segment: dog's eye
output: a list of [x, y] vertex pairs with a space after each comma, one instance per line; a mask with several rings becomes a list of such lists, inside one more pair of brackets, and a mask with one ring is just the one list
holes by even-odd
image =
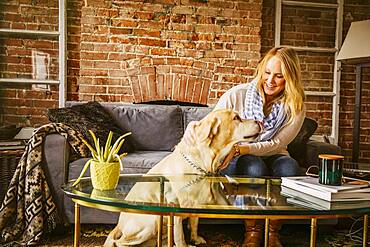
[[233, 120], [236, 120], [241, 121], [241, 119], [239, 115], [235, 115]]

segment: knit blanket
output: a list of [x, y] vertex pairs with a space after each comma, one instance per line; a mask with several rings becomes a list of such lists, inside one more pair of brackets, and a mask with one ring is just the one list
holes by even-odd
[[53, 199], [47, 179], [47, 175], [43, 170], [44, 161], [43, 146], [46, 135], [51, 134], [59, 134], [66, 138], [69, 143], [76, 154], [82, 157], [87, 157], [88, 153], [88, 149], [82, 142], [82, 135], [65, 125], [58, 123], [52, 123], [43, 126], [36, 130], [26, 145], [25, 151], [20, 160], [17, 166], [0, 209], [0, 233], [1, 238], [0, 242], [2, 246], [29, 245], [36, 245], [40, 240], [43, 234], [51, 232], [61, 220], [55, 203]]

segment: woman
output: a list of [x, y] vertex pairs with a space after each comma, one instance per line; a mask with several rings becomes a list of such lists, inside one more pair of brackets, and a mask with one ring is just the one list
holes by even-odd
[[[232, 109], [239, 113], [242, 119], [253, 119], [261, 122], [263, 129], [255, 143], [238, 143], [225, 159], [224, 164], [230, 163], [222, 172], [228, 175], [245, 175], [253, 177], [272, 176], [293, 176], [301, 174], [298, 163], [288, 154], [287, 146], [297, 135], [303, 123], [305, 116], [304, 102], [305, 98], [303, 86], [301, 80], [301, 71], [298, 57], [295, 51], [290, 48], [280, 47], [282, 48], [272, 48], [264, 57], [257, 67], [257, 76], [252, 82], [236, 86], [227, 91], [216, 104], [215, 109], [228, 108]], [[263, 222], [255, 220], [246, 220], [246, 231], [243, 246], [260, 246]], [[281, 224], [276, 221], [270, 221], [269, 234], [269, 246], [281, 246], [278, 236]], [[185, 138], [190, 143], [194, 141], [193, 127], [198, 122], [192, 122], [185, 133]]]

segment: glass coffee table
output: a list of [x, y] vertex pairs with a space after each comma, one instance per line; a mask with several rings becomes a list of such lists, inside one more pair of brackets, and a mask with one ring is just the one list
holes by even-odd
[[[363, 246], [366, 246], [367, 240], [368, 213], [370, 212], [370, 204], [358, 207], [342, 209], [338, 208], [330, 210], [314, 209], [314, 207], [289, 204], [286, 197], [280, 194], [280, 179], [270, 178], [222, 177], [218, 177], [190, 174], [175, 175], [157, 174], [121, 175], [119, 183], [115, 190], [107, 191], [94, 190], [90, 178], [83, 178], [78, 185], [72, 186], [74, 180], [69, 182], [62, 187], [64, 191], [75, 203], [75, 223], [74, 246], [79, 246], [80, 230], [80, 205], [108, 211], [158, 215], [160, 219], [158, 226], [158, 246], [162, 246], [163, 220], [167, 216], [167, 246], [173, 246], [173, 225], [175, 216], [226, 219], [265, 219], [265, 226], [268, 226], [270, 220], [283, 219], [311, 219], [311, 227], [310, 246], [315, 246], [316, 240], [317, 220], [342, 217], [348, 217], [354, 215], [364, 215]], [[136, 200], [135, 192], [128, 195], [133, 186], [147, 188], [146, 193], [151, 193], [150, 200], [140, 195], [140, 200]], [[268, 227], [265, 228], [265, 246], [268, 246]]]

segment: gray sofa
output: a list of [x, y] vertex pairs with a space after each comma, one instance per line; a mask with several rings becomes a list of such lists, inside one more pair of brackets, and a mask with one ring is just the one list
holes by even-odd
[[[185, 106], [171, 105], [155, 105], [114, 103], [102, 103], [105, 109], [109, 111], [121, 128], [132, 132], [132, 140], [136, 151], [128, 154], [123, 160], [124, 164], [124, 173], [145, 173], [152, 167], [171, 152], [171, 149], [181, 140], [185, 128], [190, 121], [199, 120], [212, 110], [212, 108], [206, 107]], [[60, 211], [64, 216], [65, 223], [74, 223], [74, 206], [72, 202], [61, 190], [61, 186], [66, 180], [77, 178], [88, 158], [80, 158], [71, 162], [71, 151], [69, 145], [63, 136], [52, 134], [47, 136], [45, 140], [44, 151], [46, 163], [46, 170], [49, 172], [51, 188]], [[300, 161], [305, 166], [318, 163], [318, 155], [321, 153], [327, 153], [336, 154], [340, 153], [340, 147], [326, 143], [314, 141], [308, 141], [305, 145], [305, 151], [304, 160], [300, 156]], [[113, 224], [117, 223], [119, 214], [84, 207], [81, 211], [81, 223], [102, 223]], [[81, 102], [68, 102], [69, 106], [77, 104], [81, 104]], [[90, 176], [87, 171], [86, 176]]]

